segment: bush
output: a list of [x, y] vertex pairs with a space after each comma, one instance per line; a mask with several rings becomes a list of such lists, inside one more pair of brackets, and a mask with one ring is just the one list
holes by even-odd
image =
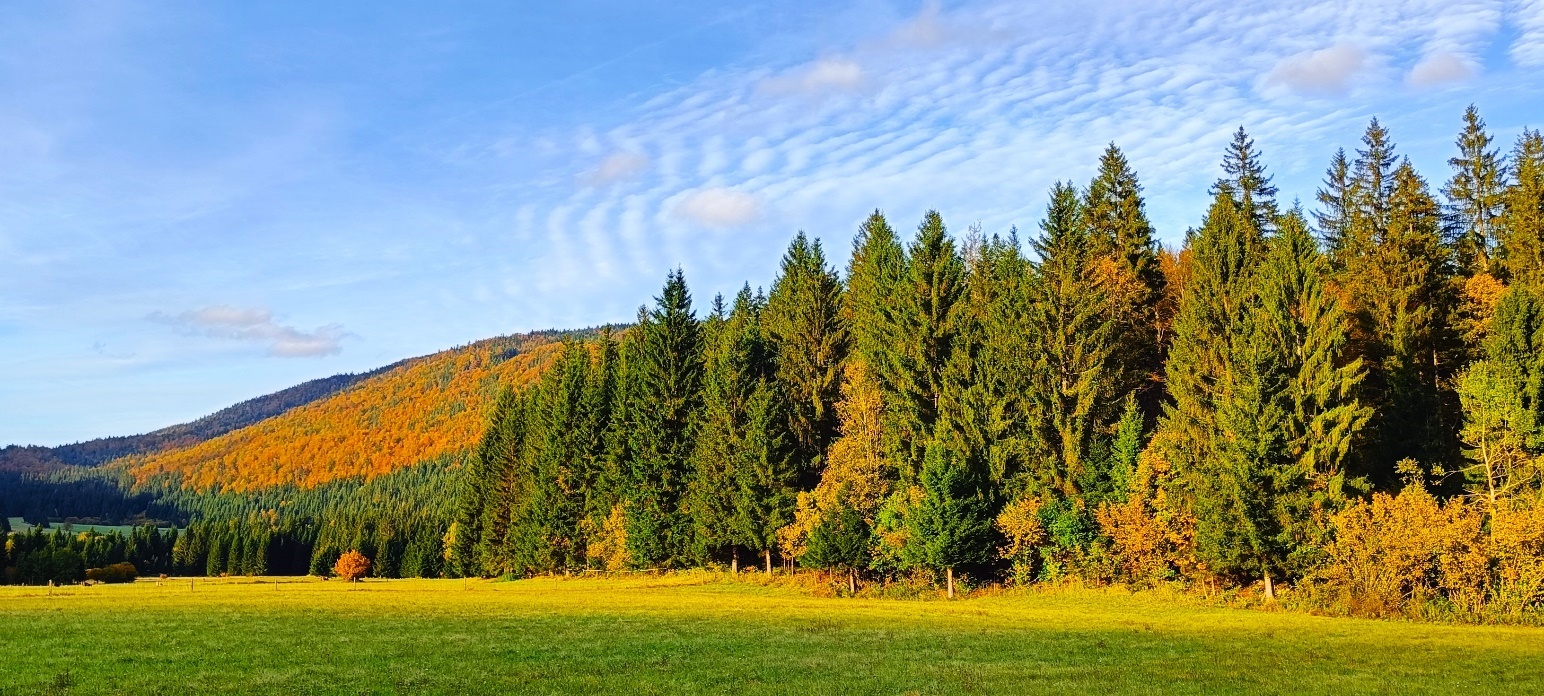
[[132, 563], [124, 562], [113, 564], [100, 568], [87, 569], [85, 573], [87, 581], [107, 583], [126, 583], [135, 581], [138, 576], [138, 571]]

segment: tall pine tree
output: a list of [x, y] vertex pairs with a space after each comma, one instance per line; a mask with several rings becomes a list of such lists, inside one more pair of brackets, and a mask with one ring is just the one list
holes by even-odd
[[782, 260], [781, 270], [772, 287], [762, 321], [775, 360], [778, 391], [786, 396], [789, 427], [801, 486], [810, 489], [818, 478], [820, 463], [829, 444], [836, 437], [838, 420], [833, 406], [840, 397], [841, 366], [848, 349], [848, 334], [842, 316], [842, 284], [834, 269], [828, 268], [819, 240], [811, 242], [801, 231], [790, 245]]

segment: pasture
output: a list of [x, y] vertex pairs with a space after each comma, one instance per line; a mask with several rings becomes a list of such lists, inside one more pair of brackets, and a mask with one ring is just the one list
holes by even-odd
[[624, 579], [446, 580], [380, 580], [351, 584], [303, 578], [142, 581], [119, 586], [0, 587], [0, 694], [199, 693], [733, 693], [742, 694], [1251, 693], [1544, 693], [1544, 628], [1433, 625], [1317, 617], [1298, 613], [1221, 609], [1161, 594], [1085, 589], [1012, 592], [957, 601], [817, 598], [797, 589], [701, 574]]

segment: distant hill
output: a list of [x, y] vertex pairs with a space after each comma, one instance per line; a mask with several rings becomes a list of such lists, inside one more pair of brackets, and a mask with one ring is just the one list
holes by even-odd
[[0, 449], [0, 471], [39, 472], [62, 466], [96, 466], [125, 456], [147, 454], [193, 445], [281, 414], [292, 409], [333, 395], [357, 383], [410, 362], [401, 361], [395, 364], [358, 374], [342, 374], [310, 381], [273, 393], [244, 401], [188, 423], [178, 424], [140, 435], [108, 437], [55, 447], [25, 446], [10, 446]]
[[487, 409], [501, 386], [516, 386], [530, 382], [561, 345], [557, 331], [484, 340], [464, 347], [414, 359], [362, 376], [343, 388], [247, 426], [183, 446], [129, 456], [113, 462], [142, 484], [169, 477], [185, 488], [200, 491], [247, 492], [289, 483], [306, 489], [335, 480], [356, 477], [372, 478], [412, 465], [469, 450], [482, 434]]

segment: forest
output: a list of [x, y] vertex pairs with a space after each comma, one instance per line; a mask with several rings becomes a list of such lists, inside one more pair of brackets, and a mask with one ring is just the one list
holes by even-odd
[[1437, 188], [1397, 154], [1391, 134], [1374, 119], [1353, 152], [1336, 151], [1311, 207], [1281, 199], [1261, 154], [1241, 127], [1226, 150], [1208, 209], [1177, 250], [1156, 243], [1137, 175], [1112, 144], [1088, 185], [1057, 184], [1037, 232], [951, 235], [938, 213], [929, 212], [906, 240], [878, 210], [861, 227], [843, 272], [802, 232], [791, 241], [771, 288], [715, 297], [699, 312], [682, 271], [675, 270], [629, 330], [568, 343], [535, 385], [503, 393], [467, 469], [445, 550], [450, 573], [486, 576], [748, 565], [820, 568], [855, 592], [872, 582], [938, 582], [952, 597], [961, 585], [1079, 580], [1228, 589], [1354, 613], [1517, 620], [1544, 603], [1544, 211], [1544, 138], [1529, 130], [1504, 154], [1473, 107], [1465, 112], [1447, 180]]
[[[190, 469], [187, 451], [133, 461], [120, 486], [178, 510], [192, 521], [157, 568], [202, 574], [325, 574], [341, 552], [362, 550], [378, 576], [511, 576], [680, 569], [812, 569], [849, 595], [893, 583], [959, 588], [1069, 581], [1231, 592], [1349, 614], [1489, 621], [1537, 620], [1544, 594], [1544, 136], [1528, 129], [1505, 151], [1472, 106], [1464, 113], [1450, 170], [1436, 186], [1397, 154], [1391, 134], [1374, 119], [1353, 151], [1337, 150], [1309, 206], [1280, 196], [1259, 150], [1241, 127], [1224, 153], [1210, 205], [1176, 250], [1160, 246], [1144, 211], [1143, 187], [1122, 152], [1112, 143], [1088, 184], [1057, 183], [1034, 233], [952, 233], [934, 211], [905, 237], [877, 210], [861, 225], [844, 268], [802, 231], [790, 243], [769, 290], [745, 288], [699, 307], [679, 269], [630, 325], [568, 335], [493, 384], [446, 372], [441, 387], [467, 394], [502, 384], [474, 449], [460, 452], [468, 415], [455, 410], [434, 416], [458, 425], [451, 436], [420, 426], [382, 452], [367, 438], [344, 446], [305, 418], [204, 442], [219, 466]], [[277, 443], [293, 428], [312, 450], [343, 453], [324, 462], [243, 452], [242, 437]], [[423, 401], [416, 397], [345, 415], [347, 400], [313, 407], [315, 422], [383, 418]], [[8, 541], [6, 566], [47, 546], [36, 532]], [[80, 537], [60, 535], [49, 553], [76, 552]]]

